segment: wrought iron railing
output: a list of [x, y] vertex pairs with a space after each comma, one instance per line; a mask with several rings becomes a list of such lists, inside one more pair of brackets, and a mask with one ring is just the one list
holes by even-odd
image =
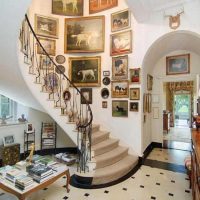
[[90, 159], [91, 161], [91, 138], [92, 124], [93, 116], [91, 108], [87, 101], [80, 91], [69, 79], [65, 74], [65, 68], [61, 67], [62, 66], [56, 64], [51, 56], [47, 52], [41, 43], [34, 31], [31, 25], [27, 15], [25, 15], [25, 19], [23, 20], [22, 25], [20, 30], [20, 34], [19, 38], [21, 43], [21, 51], [24, 55], [24, 61], [29, 67], [29, 74], [35, 75], [35, 84], [41, 84], [42, 92], [48, 93], [49, 100], [52, 100], [55, 108], [60, 108], [61, 114], [64, 118], [66, 116], [69, 123], [74, 123], [77, 131], [77, 142], [78, 158], [77, 171], [82, 172], [87, 172], [87, 164]]

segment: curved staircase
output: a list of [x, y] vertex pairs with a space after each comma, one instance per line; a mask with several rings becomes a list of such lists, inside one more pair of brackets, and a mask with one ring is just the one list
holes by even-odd
[[132, 175], [131, 171], [134, 171], [138, 163], [138, 157], [134, 155], [130, 155], [128, 152], [129, 148], [119, 145], [119, 139], [114, 138], [110, 137], [110, 133], [106, 131], [101, 131], [99, 125], [94, 125], [95, 128], [92, 131], [92, 142], [91, 151], [92, 159], [88, 164], [89, 172], [84, 173], [77, 173], [73, 176], [71, 180], [71, 184], [77, 187], [84, 188], [98, 188], [107, 186], [115, 184], [127, 178], [127, 176]]
[[[21, 50], [24, 54], [24, 61], [28, 66], [28, 74], [27, 70], [23, 69], [23, 59], [19, 60], [22, 73], [27, 84], [30, 89], [41, 104], [46, 110], [63, 129], [74, 142], [77, 146], [78, 154], [78, 158], [77, 173], [71, 178], [71, 184], [78, 187], [87, 188], [102, 187], [111, 185], [126, 178], [135, 168], [138, 162], [138, 157], [134, 155], [130, 155], [128, 152], [128, 148], [120, 145], [119, 139], [110, 137], [110, 132], [100, 130], [100, 125], [93, 125], [93, 115], [89, 103], [82, 104], [81, 98], [84, 98], [80, 91], [68, 78], [50, 57], [41, 44], [31, 26], [26, 14], [27, 24], [21, 31], [20, 39], [21, 41]], [[48, 58], [53, 65], [53, 72], [48, 69], [48, 66], [45, 66], [45, 71], [41, 66], [41, 62], [38, 62], [38, 57], [36, 49], [37, 48], [29, 49], [31, 46], [36, 47], [39, 45], [42, 49], [46, 61]], [[69, 100], [64, 99], [64, 93], [68, 91], [71, 95]], [[30, 29], [29, 35], [24, 35], [28, 25]], [[33, 36], [29, 39], [31, 31]], [[46, 95], [48, 95], [47, 101], [43, 101], [46, 99]], [[53, 81], [50, 75], [53, 74]]]

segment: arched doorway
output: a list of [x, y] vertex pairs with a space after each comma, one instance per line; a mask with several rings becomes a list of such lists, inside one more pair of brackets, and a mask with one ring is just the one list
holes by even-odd
[[[196, 33], [189, 31], [173, 31], [175, 32], [168, 33], [162, 36], [153, 43], [148, 50], [144, 58], [143, 63], [143, 71], [142, 73], [144, 81], [143, 84], [143, 93], [150, 92], [146, 88], [146, 84], [145, 77], [149, 74], [153, 75], [154, 79], [154, 85], [156, 81], [156, 85], [150, 93], [153, 95], [159, 96], [160, 101], [156, 104], [152, 104], [152, 108], [153, 107], [159, 108], [159, 119], [153, 119], [153, 113], [146, 118], [152, 122], [148, 124], [143, 124], [143, 127], [146, 126], [143, 130], [143, 136], [146, 135], [151, 134], [151, 142], [158, 142], [163, 143], [163, 110], [164, 110], [163, 106], [164, 102], [163, 89], [163, 83], [168, 82], [175, 82], [177, 81], [182, 82], [189, 81], [193, 81], [196, 87], [196, 75], [200, 73], [200, 69], [195, 68], [195, 70], [192, 69], [189, 74], [185, 75], [179, 75], [175, 76], [166, 74], [166, 59], [164, 63], [164, 59], [169, 55], [177, 54], [181, 51], [193, 54], [191, 59], [193, 67], [194, 68], [193, 56], [200, 64], [200, 35]], [[155, 74], [155, 68], [160, 64], [160, 74]], [[194, 96], [193, 94], [194, 103], [197, 98], [196, 89], [194, 86]], [[195, 103], [192, 104], [194, 111], [195, 109]], [[151, 133], [147, 133], [149, 132], [151, 129]]]

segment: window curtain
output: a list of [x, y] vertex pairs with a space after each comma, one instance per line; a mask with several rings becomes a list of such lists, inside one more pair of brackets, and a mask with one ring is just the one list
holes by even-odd
[[[194, 98], [193, 91], [194, 82], [192, 81], [186, 81], [182, 82], [168, 82], [166, 85], [166, 109], [171, 112], [170, 119], [170, 126], [173, 127], [174, 127], [174, 96], [175, 92], [180, 91], [189, 91], [189, 92], [191, 95], [191, 113], [193, 113], [193, 102]], [[191, 120], [190, 123], [192, 123]]]

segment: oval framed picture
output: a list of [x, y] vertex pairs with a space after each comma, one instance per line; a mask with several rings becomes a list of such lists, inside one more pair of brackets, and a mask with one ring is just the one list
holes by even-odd
[[101, 95], [103, 99], [107, 99], [109, 96], [109, 90], [107, 88], [103, 88], [101, 91]]
[[69, 90], [65, 90], [64, 92], [63, 90], [63, 97], [64, 101], [69, 101], [71, 98], [71, 92], [70, 94]]
[[108, 77], [104, 77], [102, 81], [104, 85], [109, 85], [110, 83], [110, 78]]
[[63, 64], [66, 60], [66, 58], [62, 55], [57, 55], [55, 59], [58, 64]]
[[55, 68], [56, 73], [61, 74], [65, 73], [65, 67], [63, 65], [59, 65], [56, 67]]

